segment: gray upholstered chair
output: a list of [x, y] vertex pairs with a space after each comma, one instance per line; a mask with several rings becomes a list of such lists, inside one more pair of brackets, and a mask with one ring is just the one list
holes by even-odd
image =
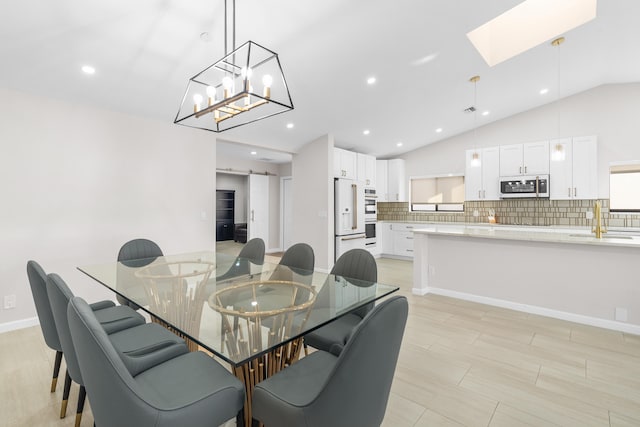
[[56, 355], [53, 372], [51, 387], [51, 392], [55, 392], [63, 354], [62, 349], [54, 321], [49, 302], [46, 285], [46, 274], [42, 268], [37, 262], [30, 260], [27, 264], [27, 273], [41, 329], [46, 343], [48, 347], [56, 351]]
[[252, 405], [253, 417], [264, 423], [266, 427], [293, 426], [372, 427], [381, 425], [385, 413], [408, 313], [408, 305], [405, 297], [398, 296], [387, 299], [376, 306], [354, 330], [342, 352], [337, 356], [329, 352], [317, 351], [271, 377], [257, 384], [253, 392]]
[[[144, 267], [152, 262], [158, 257], [162, 257], [163, 253], [159, 246], [151, 240], [139, 238], [141, 239], [134, 239], [127, 242], [121, 247], [118, 254], [117, 261], [121, 262], [124, 266], [136, 268]], [[126, 298], [117, 294], [116, 297], [119, 303], [124, 305], [128, 305], [134, 309], [139, 309], [140, 307]]]
[[73, 342], [97, 427], [124, 426], [148, 427], [191, 426], [216, 426], [234, 417], [242, 410], [244, 401], [244, 388], [242, 383], [212, 358], [199, 351], [187, 353], [133, 375], [129, 371], [121, 358], [85, 301], [75, 296], [68, 305], [67, 314]]
[[[126, 360], [132, 370], [139, 371], [189, 351], [184, 341], [164, 328], [156, 324], [145, 324], [143, 319], [142, 323], [123, 322], [116, 319], [110, 311], [130, 311], [135, 319], [141, 317], [130, 308], [123, 306], [95, 310], [94, 315], [107, 322], [99, 322], [102, 328], [111, 331], [110, 338], [120, 353], [122, 358]], [[56, 330], [63, 350], [65, 361], [67, 366], [60, 417], [64, 419], [72, 380], [80, 386], [75, 426], [79, 427], [80, 423], [86, 394], [84, 384], [78, 364], [75, 349], [72, 342], [67, 317], [67, 306], [73, 294], [61, 277], [56, 274], [48, 274], [47, 279], [47, 292]]]
[[[42, 267], [35, 261], [31, 260], [27, 262], [27, 273], [40, 325], [46, 344], [51, 348], [56, 351], [56, 355], [51, 386], [51, 392], [55, 392], [60, 367], [62, 359], [63, 352], [50, 305], [46, 282], [47, 280], [47, 275]], [[92, 310], [98, 310], [116, 306], [113, 302], [105, 300], [91, 304]], [[134, 322], [139, 324], [144, 323], [144, 319], [136, 314], [133, 314]], [[117, 320], [115, 317], [111, 320]], [[123, 315], [126, 313], [119, 313]]]
[[262, 265], [264, 263], [265, 247], [264, 241], [260, 238], [255, 238], [248, 241], [242, 248], [235, 261], [225, 273], [215, 278], [216, 282], [220, 282], [234, 277], [238, 277], [246, 275], [250, 273], [250, 264]]
[[[307, 345], [325, 351], [330, 351], [332, 348], [337, 349], [333, 345], [344, 346], [351, 332], [362, 320], [370, 310], [374, 308], [374, 303], [370, 303], [364, 307], [347, 314], [324, 326], [304, 336], [305, 349]], [[374, 257], [367, 251], [363, 249], [353, 249], [346, 252], [339, 257], [330, 273], [349, 279], [355, 279], [352, 283], [359, 286], [359, 280], [366, 283], [377, 282], [377, 265]]]

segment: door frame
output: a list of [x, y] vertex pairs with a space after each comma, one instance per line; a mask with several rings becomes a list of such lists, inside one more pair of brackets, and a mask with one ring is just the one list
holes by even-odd
[[[284, 215], [285, 211], [285, 190], [284, 181], [289, 179], [292, 183], [293, 177], [291, 176], [284, 176], [280, 178], [280, 239], [280, 251], [284, 251], [288, 248], [285, 248], [285, 237], [284, 239], [285, 227]], [[288, 226], [292, 229], [292, 223]], [[291, 190], [290, 198], [293, 195]]]

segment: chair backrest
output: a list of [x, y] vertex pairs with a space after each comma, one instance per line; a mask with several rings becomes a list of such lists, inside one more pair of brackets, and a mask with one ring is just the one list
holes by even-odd
[[248, 275], [251, 271], [251, 264], [261, 265], [264, 263], [265, 247], [264, 241], [260, 238], [255, 238], [250, 240], [244, 245], [233, 264], [231, 266], [224, 274], [216, 277], [216, 281], [222, 281], [230, 278]]
[[47, 276], [43, 269], [36, 261], [30, 260], [27, 264], [27, 273], [41, 329], [47, 346], [56, 351], [62, 351], [62, 348], [56, 327], [54, 318], [49, 301], [46, 282]]
[[[363, 320], [356, 328], [342, 351], [334, 368], [325, 383], [321, 392], [309, 408], [305, 409], [305, 418], [315, 420], [309, 425], [378, 426], [383, 421], [408, 314], [408, 305], [406, 297], [396, 296], [379, 303]], [[336, 425], [336, 413], [339, 421]]]
[[151, 263], [155, 258], [163, 256], [163, 253], [159, 246], [153, 241], [146, 239], [135, 239], [125, 243], [119, 251], [117, 260], [130, 267], [142, 267]]
[[155, 420], [159, 411], [140, 398], [137, 392], [139, 388], [108, 338], [106, 333], [99, 323], [89, 305], [82, 298], [75, 297], [70, 300], [67, 310], [68, 323], [77, 354], [78, 362], [81, 370], [96, 423], [103, 426], [114, 425], [133, 425], [142, 427], [156, 425]]
[[284, 253], [279, 263], [280, 264], [295, 269], [310, 271], [314, 270], [315, 257], [314, 252], [311, 246], [305, 243], [296, 243], [287, 249]]
[[253, 238], [246, 243], [241, 250], [238, 256], [240, 258], [249, 259], [252, 263], [260, 265], [264, 264], [265, 248], [265, 244], [262, 238]]
[[[118, 282], [120, 286], [126, 286], [128, 283], [133, 284], [138, 283], [132, 271], [127, 268], [140, 268], [152, 263], [158, 257], [163, 256], [163, 252], [157, 244], [151, 240], [139, 238], [128, 241], [121, 247], [118, 254], [117, 261], [121, 262], [124, 267], [118, 265]], [[135, 309], [139, 308], [137, 305], [116, 293], [116, 298], [119, 303], [123, 305], [128, 305]], [[145, 302], [142, 298], [139, 302]]]
[[69, 375], [77, 384], [84, 385], [74, 346], [71, 335], [67, 318], [67, 307], [70, 299], [74, 297], [72, 292], [64, 281], [59, 275], [52, 273], [47, 276], [47, 288], [50, 304], [59, 338], [61, 343], [63, 352]]
[[[310, 285], [312, 280], [315, 263], [315, 256], [312, 247], [305, 243], [297, 243], [288, 248], [284, 253], [278, 265], [270, 277], [270, 280], [297, 281]], [[304, 295], [301, 294], [296, 296], [296, 303], [300, 303], [304, 299]]]
[[[368, 283], [377, 282], [377, 265], [375, 259], [371, 253], [363, 249], [355, 248], [344, 253], [338, 258], [330, 273], [340, 276], [357, 280], [352, 284], [361, 285], [356, 281], [363, 281]], [[357, 315], [362, 318], [375, 306], [373, 302], [353, 312]]]

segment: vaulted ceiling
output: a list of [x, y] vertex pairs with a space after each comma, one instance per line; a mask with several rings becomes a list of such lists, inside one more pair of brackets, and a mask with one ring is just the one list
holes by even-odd
[[[482, 76], [477, 86], [477, 113], [489, 111], [489, 115], [476, 115], [479, 126], [541, 105], [602, 84], [640, 81], [640, 57], [636, 41], [640, 40], [640, 2], [636, 0], [599, 0], [597, 18], [565, 34], [567, 41], [558, 50], [545, 43], [490, 69], [466, 37], [466, 33], [521, 2], [517, 0], [400, 0], [394, 1], [360, 0], [339, 1], [237, 0], [236, 45], [250, 39], [279, 53], [296, 110], [220, 134], [219, 138], [291, 153], [322, 134], [333, 133], [337, 146], [388, 158], [469, 130], [474, 126], [473, 115], [462, 111], [474, 103], [473, 85], [467, 80], [474, 75]], [[156, 119], [172, 123], [189, 77], [216, 61], [223, 55], [224, 0], [115, 0], [100, 2], [92, 0], [25, 0], [4, 3], [0, 17], [0, 86]], [[84, 75], [79, 68], [88, 63], [97, 69], [93, 76]], [[376, 83], [368, 86], [366, 80], [375, 75]]]

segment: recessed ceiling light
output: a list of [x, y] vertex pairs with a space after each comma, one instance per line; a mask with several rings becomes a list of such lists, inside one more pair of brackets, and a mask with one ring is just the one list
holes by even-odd
[[442, 128], [438, 128], [434, 131], [437, 133], [441, 133], [443, 130]]
[[539, 92], [541, 95], [547, 94], [549, 90], [546, 88], [541, 89]]
[[396, 145], [399, 147], [403, 146], [403, 143], [402, 142], [398, 142]]
[[285, 126], [289, 129], [291, 129], [295, 126], [294, 125], [293, 123], [289, 123]]
[[481, 113], [483, 114], [481, 115], [486, 116], [490, 114], [490, 111], [485, 111]]
[[84, 73], [91, 75], [95, 74], [96, 71], [94, 67], [87, 65], [83, 66], [81, 67], [83, 68], [81, 68]]
[[369, 77], [367, 80], [367, 84], [372, 85], [376, 82], [376, 78], [374, 77]]
[[368, 135], [370, 134], [370, 130], [366, 129], [368, 130], [364, 130], [363, 132], [363, 135]]
[[253, 155], [257, 155], [257, 152], [255, 151], [251, 151], [251, 153], [249, 154]]

